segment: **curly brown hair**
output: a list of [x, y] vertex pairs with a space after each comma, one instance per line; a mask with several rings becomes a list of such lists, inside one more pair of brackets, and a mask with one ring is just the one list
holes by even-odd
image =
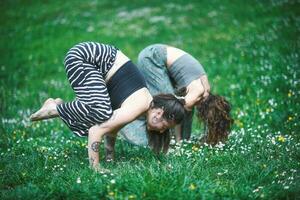
[[[225, 142], [227, 139], [234, 121], [230, 114], [231, 108], [230, 104], [224, 97], [210, 93], [208, 97], [204, 100], [200, 101], [196, 106], [198, 112], [197, 116], [200, 122], [204, 123], [205, 130], [204, 136], [201, 137], [200, 142], [202, 144], [206, 143], [208, 144], [215, 145], [221, 142]], [[186, 96], [187, 92], [186, 86], [176, 91], [176, 94], [180, 96]]]
[[205, 134], [200, 140], [201, 143], [205, 143], [213, 145], [219, 144], [217, 143], [221, 142], [225, 142], [227, 139], [230, 132], [231, 127], [234, 121], [230, 116], [231, 106], [229, 102], [222, 96], [217, 95], [211, 94], [204, 100], [200, 102], [196, 105], [198, 118], [200, 120], [204, 123], [205, 130]]

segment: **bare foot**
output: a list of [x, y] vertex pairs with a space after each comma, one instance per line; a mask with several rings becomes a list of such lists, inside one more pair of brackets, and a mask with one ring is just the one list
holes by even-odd
[[63, 104], [64, 103], [62, 99], [61, 98], [57, 98], [54, 100], [57, 105]]
[[50, 98], [46, 100], [40, 110], [39, 110], [30, 116], [30, 120], [33, 121], [37, 121], [46, 119], [53, 118], [58, 116], [58, 113], [56, 109], [57, 104], [55, 100], [51, 98]]

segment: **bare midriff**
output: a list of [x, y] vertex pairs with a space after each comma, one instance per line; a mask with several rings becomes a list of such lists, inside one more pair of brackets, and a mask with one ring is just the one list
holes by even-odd
[[166, 51], [167, 49], [167, 63], [166, 63], [168, 68], [172, 66], [172, 65], [177, 59], [186, 54], [186, 52], [182, 50], [171, 46], [167, 46]]
[[115, 74], [118, 69], [119, 69], [126, 63], [130, 60], [128, 57], [119, 50], [117, 52], [116, 58], [114, 64], [108, 72], [105, 79], [105, 82], [108, 82], [113, 75]]

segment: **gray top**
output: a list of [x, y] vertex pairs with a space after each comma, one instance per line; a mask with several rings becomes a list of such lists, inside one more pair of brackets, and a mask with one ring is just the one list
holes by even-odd
[[140, 146], [144, 146], [144, 147], [148, 145], [147, 131], [146, 128], [146, 122], [145, 118], [140, 118], [128, 124], [120, 130], [120, 136], [127, 141], [132, 144]]
[[205, 72], [202, 66], [194, 57], [189, 54], [185, 54], [173, 62], [173, 63], [169, 68], [169, 72], [171, 76], [174, 80], [176, 84], [176, 87], [180, 88], [188, 86], [192, 81], [197, 79], [201, 76], [205, 74]]

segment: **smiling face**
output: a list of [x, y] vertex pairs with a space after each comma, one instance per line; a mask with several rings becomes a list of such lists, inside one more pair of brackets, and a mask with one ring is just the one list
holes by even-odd
[[166, 130], [170, 128], [175, 126], [176, 125], [174, 121], [172, 121], [168, 120], [163, 117], [164, 111], [163, 109], [159, 108], [153, 108], [149, 110], [147, 116], [147, 126], [148, 130], [151, 130], [156, 131], [160, 133], [162, 133]]

